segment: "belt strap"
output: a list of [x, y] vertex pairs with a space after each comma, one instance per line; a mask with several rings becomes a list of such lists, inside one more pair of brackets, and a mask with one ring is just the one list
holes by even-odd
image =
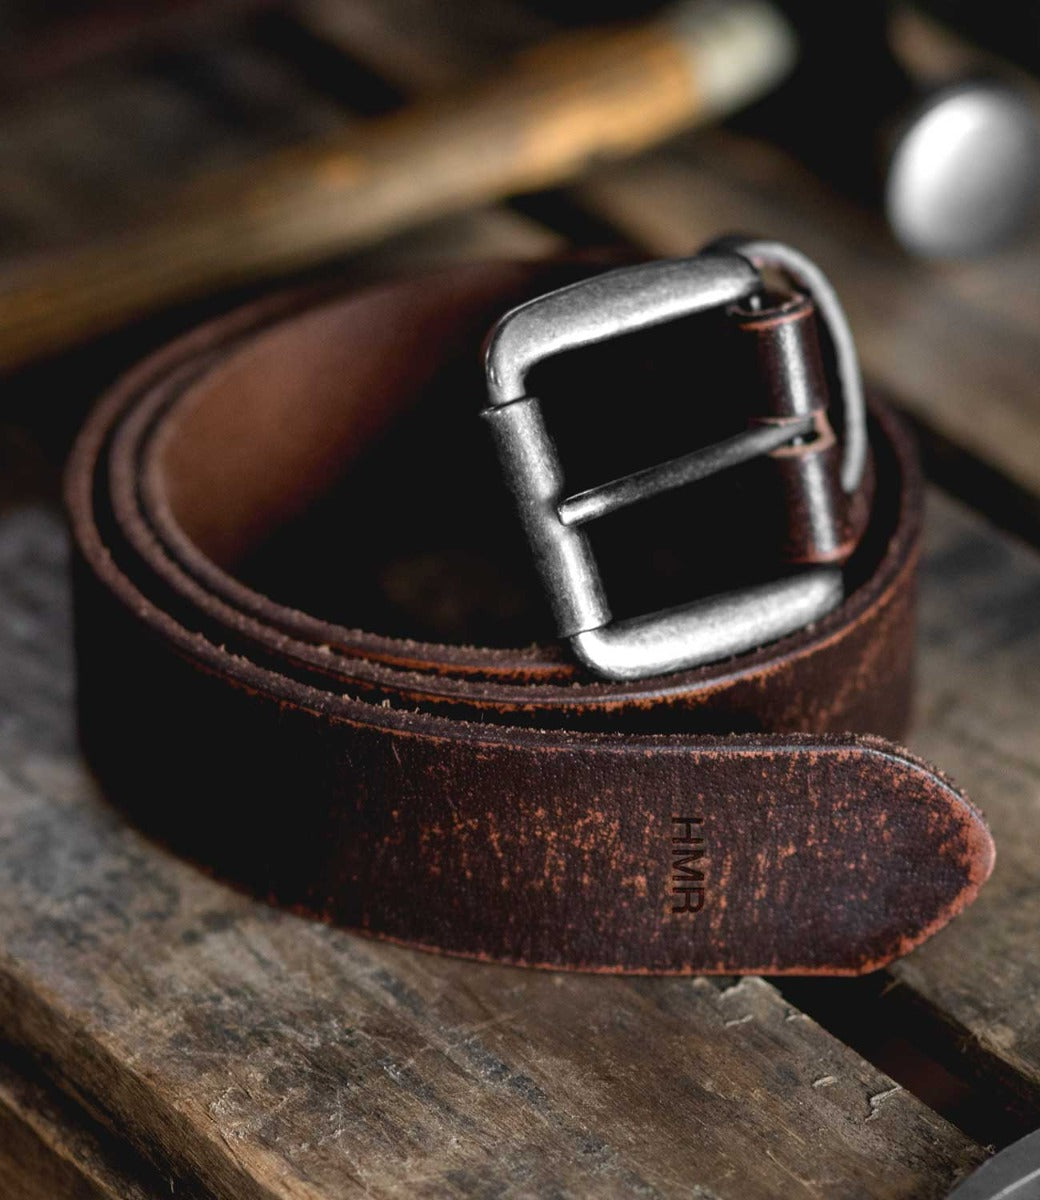
[[[75, 609], [81, 742], [107, 793], [147, 831], [222, 877], [274, 902], [374, 935], [435, 951], [532, 966], [625, 972], [855, 973], [872, 969], [920, 943], [972, 900], [992, 868], [993, 845], [980, 813], [938, 772], [877, 735], [900, 736], [909, 706], [922, 484], [901, 426], [875, 401], [868, 426], [876, 483], [867, 531], [845, 570], [847, 599], [819, 622], [770, 645], [714, 665], [646, 679], [598, 681], [551, 640], [529, 645], [492, 561], [512, 562], [509, 500], [481, 490], [494, 458], [477, 413], [483, 402], [476, 357], [483, 333], [504, 310], [560, 281], [560, 265], [480, 264], [353, 293], [280, 296], [234, 313], [174, 343], [124, 379], [89, 418], [68, 466], [67, 497], [75, 542]], [[465, 644], [488, 610], [521, 648]], [[389, 527], [407, 542], [399, 572], [387, 547]], [[428, 625], [453, 626], [455, 641], [422, 640]], [[468, 592], [481, 596], [474, 618], [451, 607]], [[421, 541], [439, 540], [428, 563]], [[354, 628], [367, 616], [379, 632]]]

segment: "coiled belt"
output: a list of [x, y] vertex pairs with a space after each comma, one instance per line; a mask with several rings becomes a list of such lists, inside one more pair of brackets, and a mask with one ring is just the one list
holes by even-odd
[[[795, 294], [703, 315], [558, 359], [537, 394], [559, 396], [554, 446], [575, 447], [591, 413], [631, 457], [676, 414], [705, 441], [793, 419], [802, 423], [782, 445], [673, 497], [681, 508], [635, 533], [641, 512], [605, 518], [604, 570], [623, 614], [692, 586], [706, 598], [827, 564], [845, 593], [809, 624], [723, 660], [644, 677], [600, 678], [543, 630], [546, 620], [487, 437], [477, 352], [487, 328], [509, 307], [595, 269], [577, 263], [467, 265], [358, 292], [280, 295], [214, 322], [152, 357], [115, 388], [87, 422], [69, 465], [81, 743], [107, 794], [147, 831], [227, 880], [298, 911], [421, 948], [530, 966], [633, 972], [853, 973], [872, 969], [918, 944], [972, 900], [991, 869], [994, 848], [981, 816], [945, 778], [885, 738], [902, 734], [909, 704], [922, 485], [901, 427], [881, 402], [870, 406], [867, 465], [851, 495], [840, 487], [843, 435], [812, 408], [783, 411], [793, 387], [771, 372], [781, 338], [814, 339], [812, 300]], [[683, 386], [726, 398], [712, 406], [662, 396], [677, 377], [675, 359], [696, 364]], [[827, 528], [803, 518], [805, 479], [833, 492]], [[825, 345], [809, 391], [834, 370]]]

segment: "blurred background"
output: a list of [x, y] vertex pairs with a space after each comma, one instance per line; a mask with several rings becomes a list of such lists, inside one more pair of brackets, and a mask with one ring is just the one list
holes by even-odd
[[867, 373], [916, 423], [932, 475], [1006, 527], [1038, 541], [1040, 324], [1038, 235], [1040, 14], [1034, 4], [1008, 1], [822, 5], [806, 0], [695, 0], [667, 5], [604, 5], [564, 0], [168, 0], [142, 5], [125, 0], [9, 0], [0, 6], [0, 378], [3, 382], [0, 495], [7, 504], [27, 488], [54, 487], [66, 448], [89, 403], [116, 374], [168, 336], [271, 285], [341, 274], [357, 282], [454, 258], [543, 255], [567, 247], [619, 246], [634, 254], [687, 254], [722, 231], [746, 231], [790, 241], [822, 264], [845, 300]]

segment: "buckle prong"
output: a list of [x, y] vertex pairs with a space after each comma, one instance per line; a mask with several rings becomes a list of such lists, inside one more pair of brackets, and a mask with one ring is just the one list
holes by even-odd
[[561, 501], [557, 510], [560, 521], [567, 526], [584, 524], [649, 498], [699, 481], [757, 458], [810, 435], [814, 429], [814, 417], [810, 414], [800, 418], [790, 418], [782, 423], [758, 426], [703, 448], [584, 491]]

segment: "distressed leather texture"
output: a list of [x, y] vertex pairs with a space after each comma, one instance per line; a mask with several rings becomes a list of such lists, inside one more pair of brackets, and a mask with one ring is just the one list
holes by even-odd
[[[423, 949], [528, 966], [634, 973], [863, 973], [915, 947], [973, 900], [993, 865], [993, 845], [982, 817], [948, 780], [898, 746], [910, 705], [922, 489], [912, 450], [898, 421], [880, 401], [871, 402], [869, 482], [823, 541], [797, 523], [799, 478], [836, 451], [824, 436], [797, 453], [746, 466], [617, 520], [602, 535], [603, 572], [617, 611], [639, 612], [766, 577], [798, 561], [843, 558], [848, 597], [839, 609], [800, 633], [723, 663], [630, 683], [605, 683], [582, 671], [554, 639], [481, 421], [480, 339], [506, 308], [596, 267], [574, 263], [470, 265], [343, 294], [329, 288], [267, 299], [194, 332], [145, 362], [104, 399], [85, 426], [67, 469], [66, 494], [73, 534], [80, 729], [83, 748], [107, 795], [147, 832], [223, 879], [301, 913]], [[651, 434], [678, 453], [784, 411], [745, 367], [756, 320], [700, 319], [555, 364], [538, 384], [565, 462], [596, 482], [663, 457]]]

